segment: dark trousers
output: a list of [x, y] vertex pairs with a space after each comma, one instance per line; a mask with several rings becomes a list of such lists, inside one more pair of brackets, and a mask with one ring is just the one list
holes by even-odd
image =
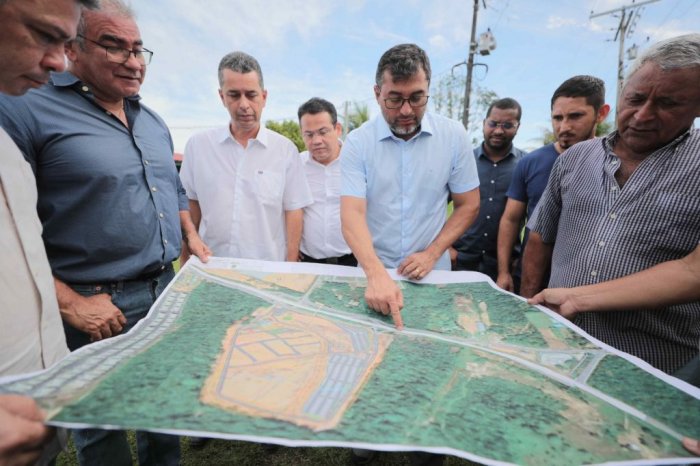
[[[152, 305], [175, 275], [172, 266], [168, 265], [161, 271], [133, 280], [127, 280], [108, 283], [84, 284], [69, 284], [73, 290], [84, 296], [91, 296], [103, 293], [109, 294], [114, 305], [120, 309], [127, 319], [127, 323], [121, 333], [125, 333], [146, 315]], [[124, 431], [93, 429], [76, 429], [72, 431], [80, 465], [98, 465], [119, 466], [132, 464], [130, 449]], [[139, 465], [180, 465], [180, 450], [179, 437], [171, 435], [143, 432], [136, 432]], [[90, 343], [90, 336], [64, 323], [68, 346], [72, 351]]]
[[324, 263], [329, 264], [349, 266], [356, 267], [358, 263], [356, 259], [352, 253], [337, 257], [333, 257], [320, 259], [317, 259], [300, 252], [301, 262], [318, 263]]

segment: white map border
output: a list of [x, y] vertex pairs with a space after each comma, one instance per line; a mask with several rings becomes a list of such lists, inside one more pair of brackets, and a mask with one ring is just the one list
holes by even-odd
[[[153, 432], [186, 436], [204, 436], [213, 438], [277, 444], [290, 447], [332, 447], [361, 448], [382, 451], [395, 452], [417, 450], [454, 456], [481, 463], [485, 465], [502, 466], [515, 464], [479, 456], [472, 453], [447, 447], [432, 447], [397, 444], [382, 444], [344, 441], [292, 440], [282, 438], [173, 429], [148, 429]], [[362, 268], [310, 263], [274, 262], [216, 257], [211, 257], [207, 263], [203, 263], [193, 256], [182, 268], [180, 273], [190, 268], [198, 269], [214, 280], [218, 278], [208, 274], [207, 269], [236, 269], [253, 272], [311, 274], [364, 278]], [[641, 359], [618, 350], [594, 338], [565, 318], [543, 306], [535, 306], [557, 321], [606, 351], [625, 359], [695, 398], [700, 400], [700, 389], [658, 370]], [[154, 311], [165, 299], [173, 299], [168, 293], [177, 280], [173, 280], [155, 302], [146, 318], [142, 319], [129, 333], [91, 344], [72, 353], [81, 359], [88, 359], [93, 354], [128, 340], [130, 335], [138, 329], [149, 327], [153, 330], [162, 330], [180, 314], [163, 313], [158, 320]], [[395, 269], [387, 269], [393, 280], [429, 284], [439, 284], [485, 282], [495, 289], [524, 301], [522, 297], [498, 288], [488, 276], [477, 272], [452, 272], [435, 270], [419, 281], [407, 279], [399, 275]], [[641, 412], [588, 386], [574, 382], [553, 371], [533, 363], [518, 359], [519, 362], [561, 383], [583, 389], [619, 409], [647, 422], [654, 424], [680, 441], [678, 434], [654, 422]], [[634, 460], [597, 463], [601, 466], [640, 466], [697, 464], [697, 458], [678, 457], [648, 460]], [[68, 428], [89, 428], [122, 429], [116, 425], [49, 421], [49, 425]], [[26, 374], [0, 377], [0, 394], [2, 390], [1, 385], [30, 378], [53, 370], [48, 369]], [[405, 334], [407, 330], [398, 331], [393, 327], [377, 321], [373, 326]], [[154, 332], [149, 339], [136, 346], [147, 346], [159, 336], [161, 332]], [[104, 350], [104, 354], [119, 351], [116, 347]], [[335, 316], [344, 320], [353, 320], [343, 316]], [[487, 347], [479, 349], [488, 351]], [[78, 377], [75, 382], [81, 383]]]

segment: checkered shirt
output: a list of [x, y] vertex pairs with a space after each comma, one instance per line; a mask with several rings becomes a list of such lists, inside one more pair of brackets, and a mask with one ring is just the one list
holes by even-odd
[[[605, 138], [598, 138], [577, 144], [560, 156], [554, 166], [545, 192], [528, 226], [541, 235], [545, 243], [554, 243], [550, 287], [571, 287], [607, 281], [643, 270], [662, 262], [682, 258], [696, 248], [700, 240], [700, 129], [691, 129], [670, 143], [649, 155], [636, 169], [621, 189], [613, 176], [621, 164], [613, 149], [618, 136], [615, 132]], [[665, 372], [673, 373], [698, 354], [700, 342], [700, 301], [657, 309], [610, 312], [590, 312], [577, 315], [574, 322], [584, 330], [605, 343], [641, 358]]]

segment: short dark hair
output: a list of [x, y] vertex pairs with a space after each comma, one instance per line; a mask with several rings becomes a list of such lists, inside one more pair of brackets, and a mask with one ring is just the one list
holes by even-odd
[[401, 44], [393, 47], [386, 51], [380, 59], [376, 70], [375, 81], [377, 86], [381, 87], [383, 83], [383, 76], [385, 71], [389, 71], [394, 81], [406, 81], [415, 75], [421, 66], [429, 83], [431, 76], [431, 69], [429, 60], [426, 52], [415, 44]]
[[325, 112], [329, 113], [333, 125], [335, 126], [337, 122], [337, 112], [335, 106], [330, 102], [324, 99], [317, 97], [313, 97], [299, 107], [298, 112], [298, 118], [300, 122], [303, 115], [308, 114], [314, 115]]
[[585, 97], [587, 105], [593, 106], [596, 114], [605, 103], [605, 85], [604, 81], [596, 77], [588, 75], [579, 75], [568, 79], [561, 84], [555, 91], [551, 100], [551, 108], [553, 108], [555, 101], [560, 97], [571, 97], [569, 98]]
[[522, 112], [521, 106], [515, 99], [506, 97], [506, 98], [499, 99], [492, 102], [488, 108], [486, 115], [487, 119], [489, 117], [493, 108], [497, 108], [502, 110], [515, 109], [517, 112], [517, 118], [518, 123], [521, 120]]

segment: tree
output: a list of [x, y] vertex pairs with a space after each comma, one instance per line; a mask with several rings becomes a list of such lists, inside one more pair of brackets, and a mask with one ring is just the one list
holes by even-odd
[[[442, 77], [431, 91], [431, 99], [437, 113], [452, 119], [461, 120], [463, 112], [464, 102], [464, 92], [466, 77], [450, 74]], [[482, 122], [487, 110], [491, 103], [499, 98], [498, 94], [488, 88], [477, 86], [474, 92], [470, 110], [470, 121], [467, 130], [475, 145], [482, 136]]]
[[[353, 109], [345, 115], [340, 115], [340, 119], [343, 120], [343, 133], [344, 135], [357, 128], [370, 119], [368, 105], [356, 102], [352, 102]], [[345, 105], [346, 112], [348, 103], [345, 104]]]
[[264, 126], [269, 129], [278, 133], [286, 137], [292, 141], [300, 152], [304, 151], [306, 148], [301, 135], [299, 124], [294, 120], [283, 120], [282, 122], [270, 121], [268, 120]]

